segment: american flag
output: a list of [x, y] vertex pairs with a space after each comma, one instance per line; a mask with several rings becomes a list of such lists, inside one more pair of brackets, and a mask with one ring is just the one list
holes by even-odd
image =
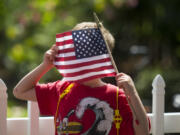
[[55, 66], [63, 77], [64, 77], [63, 80], [68, 81], [87, 81], [92, 79], [105, 77], [109, 76], [113, 76], [117, 75], [112, 65], [111, 60], [106, 47], [105, 42], [99, 29], [95, 28], [92, 28], [88, 29], [77, 30], [56, 34], [56, 46], [57, 44], [59, 50], [54, 63]]

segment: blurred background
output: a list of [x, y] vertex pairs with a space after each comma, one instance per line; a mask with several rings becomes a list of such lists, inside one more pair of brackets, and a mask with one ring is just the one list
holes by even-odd
[[[157, 74], [161, 74], [166, 83], [165, 106], [165, 112], [180, 112], [180, 57], [180, 19], [179, 15], [180, 11], [180, 0], [175, 0], [171, 1], [167, 0], [25, 0], [0, 0], [0, 77], [4, 80], [8, 87], [8, 117], [22, 117], [27, 116], [26, 102], [15, 99], [12, 93], [13, 88], [21, 78], [31, 70], [41, 63], [44, 52], [50, 48], [55, 42], [55, 37], [56, 33], [60, 33], [71, 29], [78, 23], [85, 21], [94, 21], [93, 12], [96, 12], [99, 18], [107, 29], [114, 35], [116, 42], [115, 47], [112, 53], [118, 68], [120, 72], [124, 72], [132, 76], [141, 98], [148, 112], [151, 112], [152, 92], [152, 83], [153, 79]], [[41, 79], [42, 82], [54, 81], [61, 78], [60, 74], [54, 68]], [[104, 81], [115, 83], [114, 78], [108, 78]]]

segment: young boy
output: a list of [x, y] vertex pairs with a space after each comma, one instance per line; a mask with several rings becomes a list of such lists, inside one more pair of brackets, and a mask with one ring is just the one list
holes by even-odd
[[[90, 80], [82, 82], [75, 81], [74, 82], [59, 80], [55, 82], [44, 84], [39, 84], [38, 82], [42, 76], [52, 68], [55, 67], [53, 63], [58, 52], [58, 48], [55, 44], [45, 53], [44, 57], [43, 62], [37, 67], [25, 76], [16, 86], [13, 91], [15, 97], [20, 99], [25, 100], [37, 101], [39, 106], [40, 112], [43, 115], [49, 115], [54, 116], [54, 120], [56, 135], [67, 135], [71, 134], [88, 135], [149, 135], [149, 123], [146, 114], [145, 110], [139, 97], [131, 77], [123, 73], [116, 74], [116, 79], [118, 87], [110, 84], [107, 84], [100, 79], [102, 78], [94, 78]], [[106, 29], [102, 29], [102, 33], [111, 48], [114, 46], [114, 39], [112, 35]], [[96, 28], [96, 24], [89, 22], [85, 22], [79, 24], [75, 26], [73, 30], [77, 30], [91, 28]]]

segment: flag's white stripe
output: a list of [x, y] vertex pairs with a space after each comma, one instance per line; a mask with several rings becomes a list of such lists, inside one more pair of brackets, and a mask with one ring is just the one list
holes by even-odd
[[72, 77], [64, 77], [63, 80], [66, 81], [73, 81], [82, 79], [97, 75], [106, 74], [113, 73], [116, 71], [113, 69], [108, 69], [110, 70], [105, 70], [97, 72], [92, 72], [78, 76]]
[[65, 36], [60, 38], [56, 38], [56, 42], [60, 42], [72, 39], [72, 35], [68, 35], [70, 36]]
[[[75, 56], [75, 52], [71, 52], [69, 53], [61, 53], [56, 56], [57, 57], [66, 57]], [[58, 62], [55, 62], [56, 66], [57, 64], [56, 63]]]
[[58, 49], [61, 50], [65, 49], [74, 48], [74, 44], [65, 44], [67, 45], [59, 46], [58, 45]]
[[[77, 64], [81, 63], [88, 62], [96, 60], [104, 59], [109, 58], [109, 54], [102, 54], [104, 55], [94, 56], [92, 57], [79, 59], [67, 61], [57, 62], [53, 63], [56, 65], [64, 65]], [[62, 53], [61, 55], [63, 55]]]
[[105, 63], [92, 64], [94, 65], [80, 67], [71, 69], [59, 69], [59, 72], [62, 73], [72, 73], [77, 72], [88, 69], [98, 68], [104, 66], [109, 66], [113, 64], [110, 62], [103, 62]]

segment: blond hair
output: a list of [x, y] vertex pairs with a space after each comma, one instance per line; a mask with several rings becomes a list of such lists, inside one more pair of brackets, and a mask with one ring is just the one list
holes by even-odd
[[[114, 38], [110, 32], [105, 28], [104, 27], [100, 30], [102, 30], [102, 33], [111, 51], [112, 51], [112, 50], [114, 47], [115, 42]], [[71, 30], [89, 29], [87, 28], [97, 28], [97, 26], [95, 22], [83, 22], [78, 24]]]

